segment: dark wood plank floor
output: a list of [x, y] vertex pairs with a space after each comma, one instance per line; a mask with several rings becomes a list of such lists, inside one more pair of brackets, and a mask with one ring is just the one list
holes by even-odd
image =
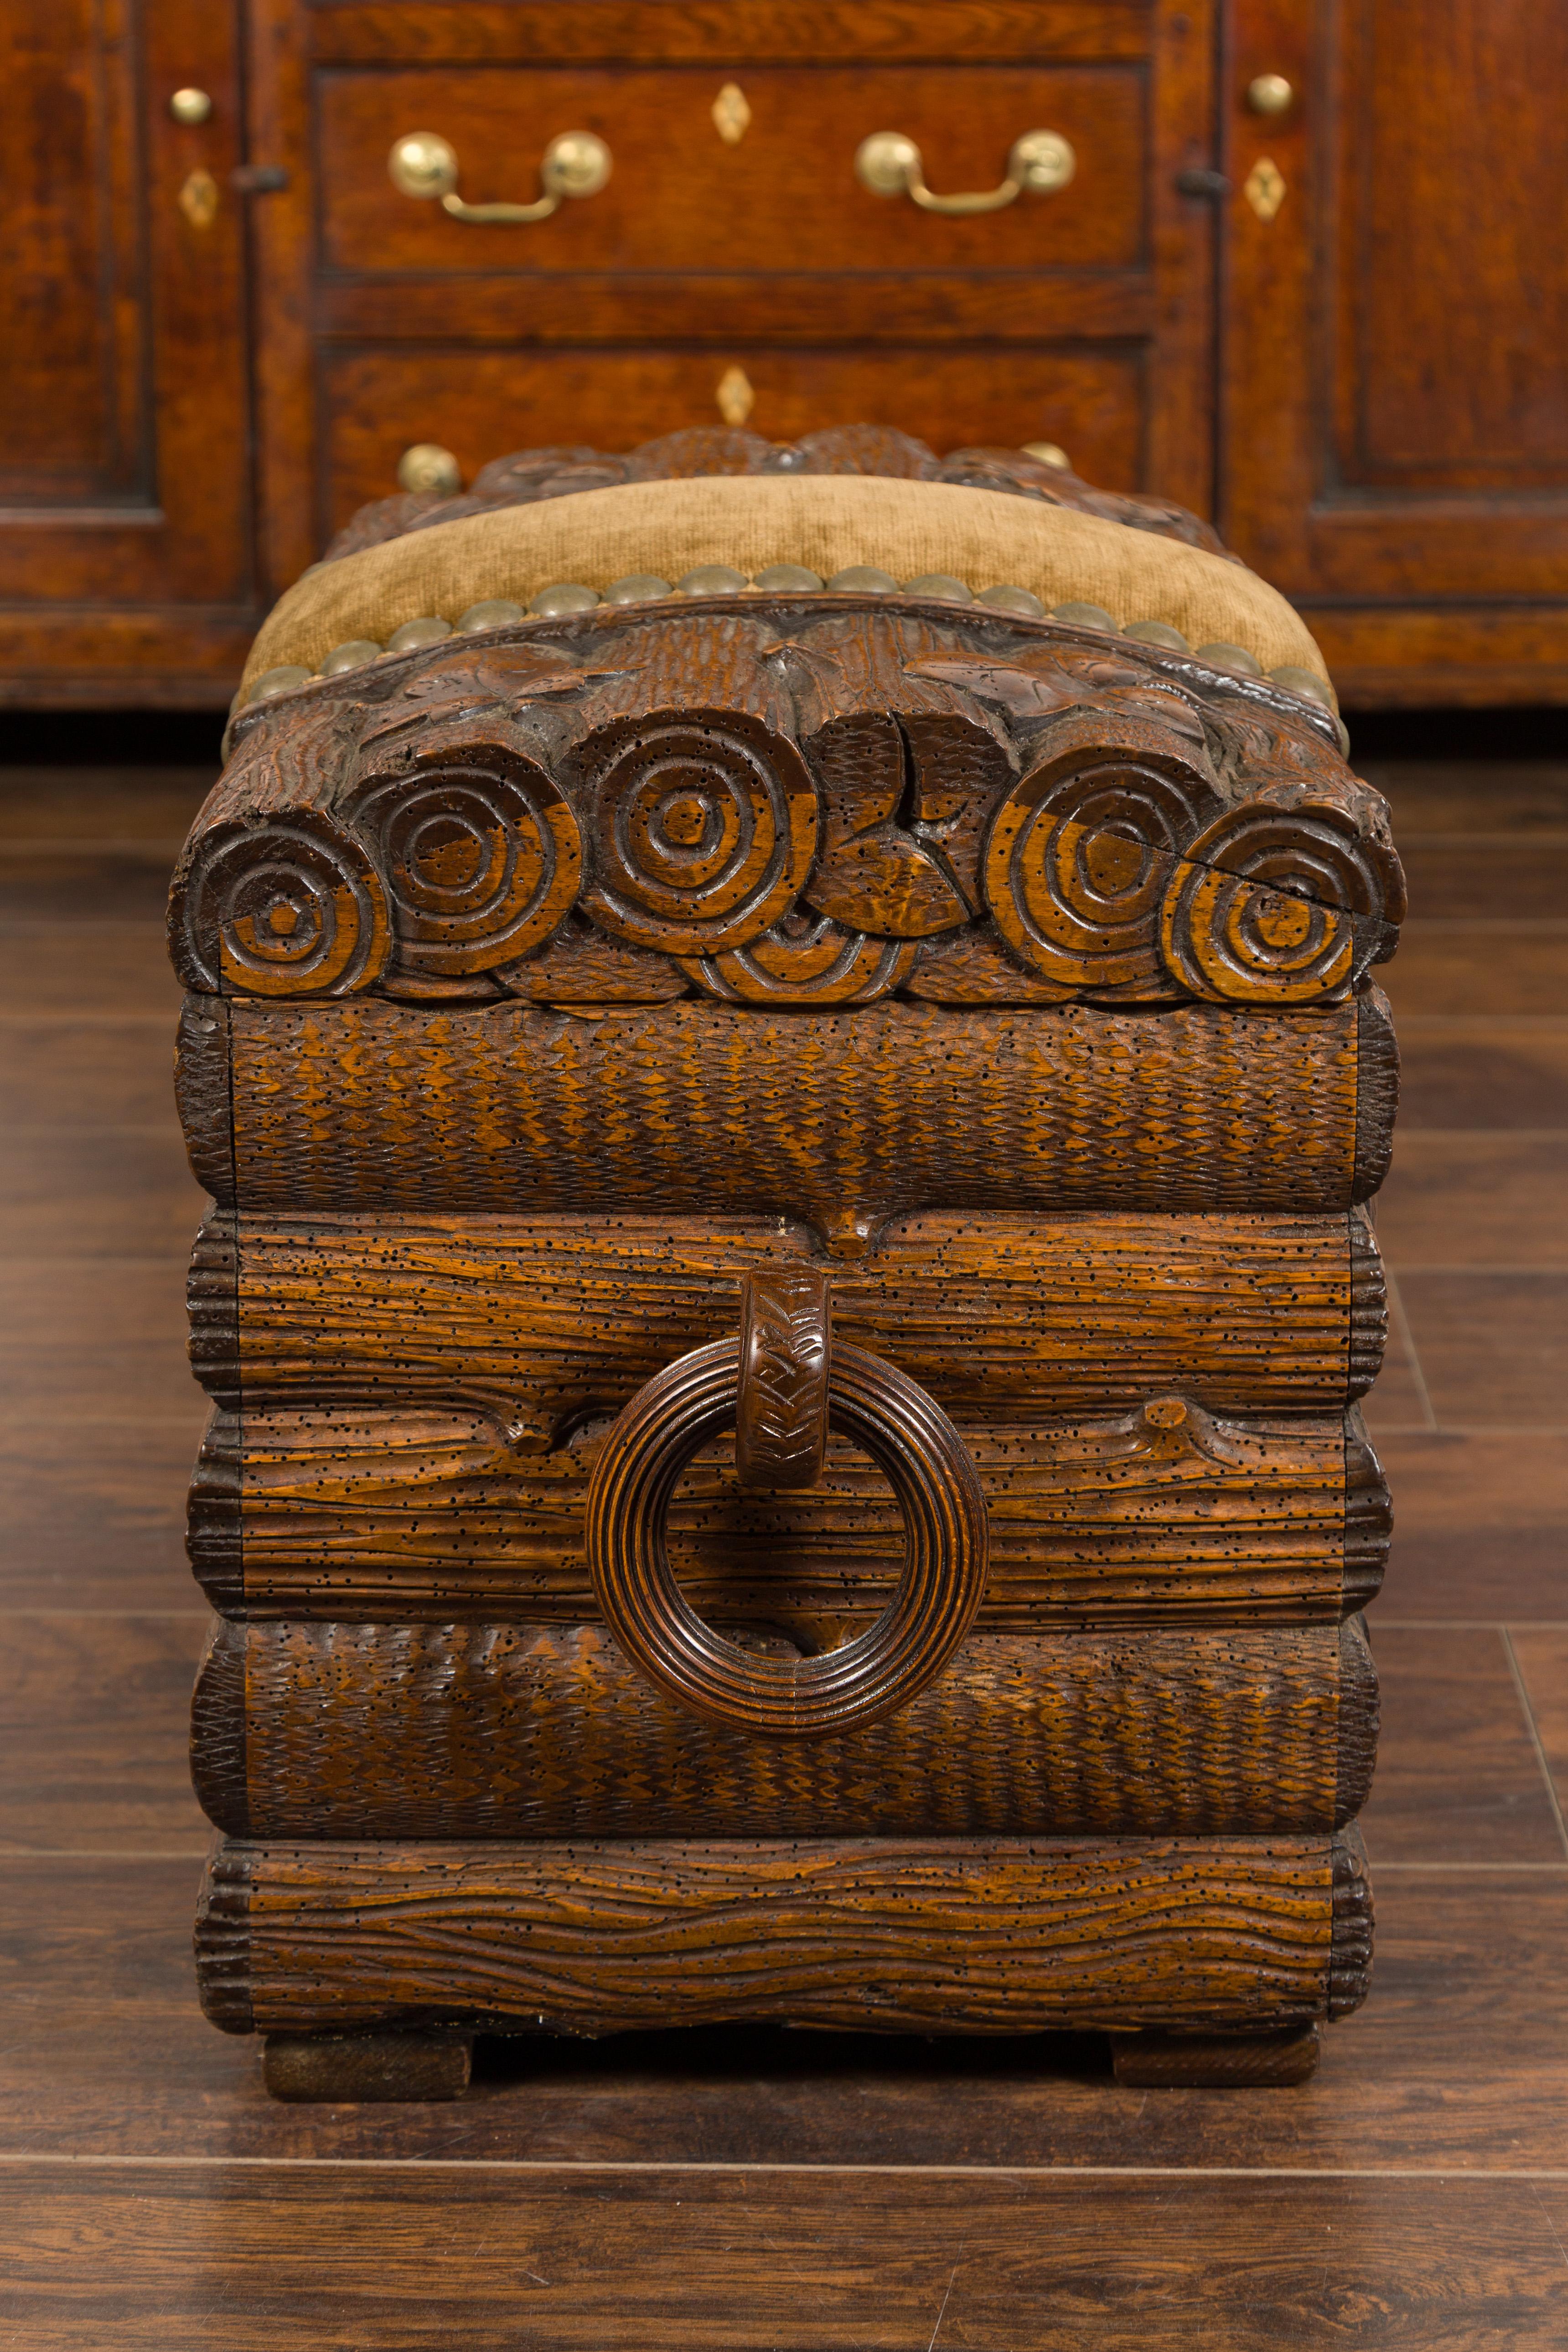
[[1369, 1415], [1397, 1496], [1395, 1557], [1372, 1626], [1384, 1685], [1383, 1759], [1367, 1824], [1380, 1915], [1373, 2000], [1328, 2037], [1321, 2074], [1302, 2090], [1237, 2095], [1119, 2090], [1096, 2041], [932, 2044], [759, 2032], [637, 2037], [595, 2048], [484, 2047], [470, 2099], [434, 2108], [279, 2108], [261, 2095], [254, 2044], [216, 2035], [196, 2014], [187, 1951], [192, 1898], [206, 1833], [184, 1776], [184, 1704], [205, 1621], [182, 1558], [183, 1484], [205, 1415], [183, 1364], [182, 1273], [202, 1199], [185, 1171], [167, 1084], [174, 995], [157, 917], [169, 859], [206, 779], [195, 773], [0, 772], [0, 2344], [36, 2352], [413, 2352], [413, 2347], [582, 2347], [582, 2352], [1131, 2352], [1131, 2347], [1558, 2352], [1568, 2343], [1568, 769], [1380, 766], [1411, 871], [1415, 917], [1387, 982], [1405, 1048], [1405, 1108], [1378, 1224], [1399, 1294], [1395, 1341]]

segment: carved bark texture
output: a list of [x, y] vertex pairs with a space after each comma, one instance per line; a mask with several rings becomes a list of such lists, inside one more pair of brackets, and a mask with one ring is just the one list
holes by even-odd
[[[1339, 1826], [1360, 1807], [1371, 1780], [1377, 1686], [1361, 1626], [1100, 1636], [971, 1636], [939, 1679], [895, 1716], [848, 1735], [797, 1747], [709, 1727], [649, 1687], [600, 1627], [219, 1624], [197, 1682], [192, 1759], [199, 1800], [220, 1829], [265, 1839], [915, 1836], [919, 1834], [1183, 1835], [1306, 1832]], [[761, 1644], [766, 1654], [796, 1654], [777, 1634]]]
[[[1332, 1621], [1365, 1603], [1387, 1553], [1387, 1504], [1373, 1456], [1352, 1426], [1357, 1482], [1347, 1501], [1347, 1438], [1343, 1415], [1241, 1421], [1215, 1418], [1180, 1396], [1164, 1396], [1126, 1415], [1047, 1424], [962, 1424], [990, 1515], [990, 1573], [977, 1623], [991, 1632], [1159, 1623]], [[471, 1411], [259, 1408], [213, 1419], [198, 1469], [190, 1538], [196, 1571], [217, 1606], [258, 1616], [420, 1621], [518, 1617], [578, 1624], [598, 1614], [583, 1547], [587, 1482], [603, 1423], [548, 1454], [518, 1451], [489, 1416]], [[671, 1501], [668, 1554], [691, 1606], [707, 1621], [777, 1625], [812, 1651], [830, 1646], [888, 1604], [901, 1556], [902, 1525], [888, 1483], [868, 1459], [835, 1439], [822, 1482], [809, 1492], [768, 1494], [739, 1486], [723, 1442], [700, 1455]]]
[[[192, 1366], [214, 1397], [231, 1409], [284, 1404], [471, 1406], [495, 1415], [522, 1446], [548, 1447], [563, 1424], [617, 1412], [664, 1364], [735, 1328], [741, 1283], [754, 1273], [822, 1270], [807, 1225], [743, 1218], [557, 1217], [466, 1218], [405, 1214], [235, 1218], [221, 1212], [208, 1219], [194, 1251], [189, 1286]], [[1364, 1211], [1345, 1216], [1085, 1214], [1062, 1217], [921, 1213], [893, 1223], [865, 1259], [832, 1267], [830, 1311], [839, 1338], [895, 1362], [959, 1419], [1128, 1409], [1147, 1395], [1180, 1391], [1213, 1412], [1289, 1412], [1350, 1402], [1372, 1384], [1386, 1339], [1386, 1286]]]
[[1344, 1598], [1347, 1611], [1360, 1611], [1371, 1602], [1381, 1588], [1391, 1545], [1393, 1519], [1391, 1496], [1359, 1410], [1352, 1410], [1345, 1419]]
[[[806, 1031], [796, 1014], [711, 1003], [606, 1010], [597, 1019], [511, 1004], [436, 1009], [366, 1000], [282, 1007], [195, 999], [186, 1008], [180, 1063], [181, 1108], [200, 1179], [221, 1203], [252, 1213], [353, 1211], [709, 1214], [735, 1213], [805, 1218], [841, 1256], [861, 1256], [889, 1218], [924, 1209], [1335, 1213], [1352, 1205], [1366, 1159], [1357, 1110], [1366, 1086], [1385, 1089], [1392, 1034], [1376, 999], [1315, 1013], [1237, 1013], [1206, 1006], [1134, 1014], [1068, 1007], [1016, 1013], [887, 1003], [820, 1014]], [[218, 1094], [233, 1109], [233, 1156], [219, 1148]], [[215, 1011], [232, 1024], [226, 1055], [210, 1025]]]
[[1335, 1902], [1344, 1841], [1321, 1836], [1257, 1840], [897, 1840], [504, 1845], [226, 1845], [211, 1861], [197, 1937], [198, 1973], [209, 2017], [230, 2030], [295, 2032], [455, 2025], [584, 2034], [763, 2018], [841, 2029], [928, 2032], [1177, 2026], [1221, 2031], [1306, 2025], [1364, 1987], [1366, 1927]]
[[1364, 1843], [1358, 1827], [1352, 1822], [1332, 1841], [1332, 1916], [1331, 1953], [1327, 2015], [1331, 2021], [1354, 2011], [1366, 1998], [1373, 1955], [1373, 1906]]

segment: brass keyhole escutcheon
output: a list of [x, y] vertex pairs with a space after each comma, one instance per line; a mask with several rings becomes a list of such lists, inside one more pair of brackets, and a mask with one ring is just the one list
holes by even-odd
[[743, 426], [755, 406], [756, 394], [744, 371], [737, 364], [732, 364], [725, 370], [715, 389], [716, 404], [724, 422], [734, 429]]
[[1287, 193], [1287, 184], [1282, 174], [1271, 158], [1263, 156], [1255, 164], [1244, 184], [1244, 194], [1258, 219], [1266, 224], [1271, 223], [1282, 205]]
[[710, 115], [721, 138], [725, 143], [732, 145], [740, 143], [752, 119], [752, 110], [741, 87], [732, 81], [725, 83], [711, 104]]

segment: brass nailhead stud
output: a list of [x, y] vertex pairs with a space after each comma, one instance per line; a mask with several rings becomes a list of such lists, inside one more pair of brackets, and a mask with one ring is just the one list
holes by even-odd
[[980, 592], [977, 601], [990, 607], [1026, 617], [1044, 618], [1046, 608], [1042, 600], [1032, 593], [1015, 585], [1003, 583], [991, 586]]

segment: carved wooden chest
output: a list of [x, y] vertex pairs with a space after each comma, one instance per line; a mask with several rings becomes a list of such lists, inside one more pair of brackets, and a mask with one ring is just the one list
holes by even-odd
[[1352, 775], [1316, 652], [1291, 612], [1178, 510], [1103, 496], [1018, 452], [931, 453], [863, 427], [786, 446], [700, 432], [618, 458], [556, 450], [505, 461], [467, 498], [372, 509], [273, 614], [172, 898], [182, 1109], [194, 1165], [215, 1201], [192, 1266], [193, 1359], [215, 1404], [191, 1498], [191, 1557], [218, 1614], [195, 1698], [195, 1777], [218, 1829], [197, 1925], [202, 1997], [216, 2024], [267, 2034], [271, 2087], [290, 2095], [428, 2095], [461, 2087], [475, 2032], [576, 2033], [742, 2018], [929, 2032], [1107, 2029], [1123, 2081], [1295, 2081], [1312, 2065], [1317, 2025], [1363, 1997], [1371, 1917], [1354, 1822], [1373, 1769], [1377, 1693], [1361, 1614], [1382, 1572], [1389, 1506], [1356, 1409], [1382, 1350], [1384, 1299], [1365, 1204], [1387, 1164], [1396, 1074], [1387, 1009], [1368, 971], [1394, 950], [1403, 891], [1382, 801]]

